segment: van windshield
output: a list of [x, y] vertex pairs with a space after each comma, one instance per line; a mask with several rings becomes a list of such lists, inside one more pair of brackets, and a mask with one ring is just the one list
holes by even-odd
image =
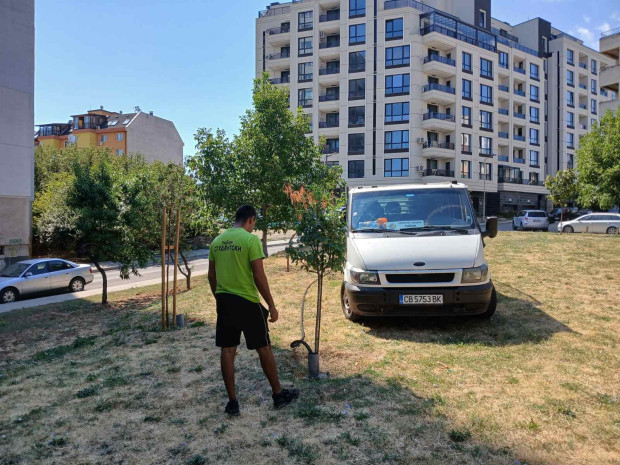
[[383, 230], [407, 231], [437, 229], [476, 229], [475, 217], [469, 196], [466, 190], [461, 188], [431, 188], [425, 189], [370, 191], [353, 194], [351, 205], [351, 230], [357, 232]]

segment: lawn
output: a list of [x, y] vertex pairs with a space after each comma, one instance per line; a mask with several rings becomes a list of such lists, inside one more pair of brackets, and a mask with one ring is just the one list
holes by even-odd
[[[132, 464], [275, 463], [566, 464], [620, 464], [620, 237], [506, 232], [487, 242], [487, 254], [499, 296], [497, 314], [490, 320], [397, 320], [350, 323], [342, 317], [339, 301], [339, 275], [328, 281], [324, 298], [322, 369], [331, 375], [324, 381], [305, 380], [306, 350], [291, 350], [288, 344], [299, 336], [299, 300], [312, 277], [294, 268], [287, 274], [283, 257], [268, 258], [266, 266], [282, 318], [271, 330], [282, 379], [302, 389], [302, 399], [287, 409], [275, 411], [255, 353], [239, 348], [237, 384], [243, 416], [231, 420], [222, 413], [226, 399], [219, 372], [219, 355], [214, 345], [214, 303], [204, 277], [195, 278], [193, 290], [180, 294], [180, 309], [195, 321], [189, 329], [163, 332], [158, 329], [160, 304], [155, 287], [112, 294], [110, 307], [100, 307], [95, 298], [0, 315], [0, 464], [75, 464], [116, 463]], [[312, 335], [313, 319], [307, 320], [306, 330]]]

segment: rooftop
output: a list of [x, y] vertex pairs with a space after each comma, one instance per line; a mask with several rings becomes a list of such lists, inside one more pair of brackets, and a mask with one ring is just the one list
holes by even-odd
[[601, 39], [609, 37], [620, 34], [620, 27], [613, 29], [602, 33], [601, 35]]

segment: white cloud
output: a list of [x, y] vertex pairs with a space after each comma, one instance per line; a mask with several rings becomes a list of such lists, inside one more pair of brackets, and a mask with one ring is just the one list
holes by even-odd
[[585, 27], [578, 27], [577, 30], [577, 34], [579, 38], [583, 40], [586, 44], [590, 46], [594, 43], [595, 43], [595, 36], [594, 32], [589, 29]]
[[587, 25], [588, 24], [591, 22], [591, 18], [587, 16], [584, 16], [583, 18]]
[[612, 29], [612, 27], [608, 22], [604, 22], [604, 23], [597, 27], [596, 29], [601, 32], [606, 32]]
[[610, 18], [616, 21], [620, 21], [620, 11], [615, 11], [613, 12], [612, 13], [610, 17], [612, 17]]

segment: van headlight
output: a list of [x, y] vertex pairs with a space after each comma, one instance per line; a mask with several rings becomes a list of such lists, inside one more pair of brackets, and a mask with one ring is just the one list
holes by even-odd
[[478, 267], [465, 269], [463, 270], [461, 283], [474, 283], [483, 282], [487, 280], [488, 274], [488, 264], [484, 264]]
[[350, 272], [351, 278], [354, 283], [361, 284], [380, 284], [378, 273], [370, 271], [358, 270], [351, 269]]

